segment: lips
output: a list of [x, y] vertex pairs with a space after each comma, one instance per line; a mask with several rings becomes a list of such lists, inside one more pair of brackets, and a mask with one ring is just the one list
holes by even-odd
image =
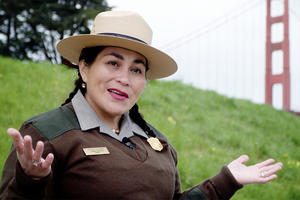
[[108, 91], [113, 98], [114, 96], [114, 98], [122, 100], [128, 98], [128, 94], [117, 89], [113, 88], [109, 88]]

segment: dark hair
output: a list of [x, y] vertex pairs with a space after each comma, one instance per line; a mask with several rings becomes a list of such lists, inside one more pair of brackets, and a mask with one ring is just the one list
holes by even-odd
[[[85, 63], [90, 66], [91, 65], [92, 65], [95, 60], [97, 56], [105, 47], [106, 46], [97, 46], [95, 47], [83, 48], [79, 57], [79, 61], [84, 60]], [[84, 88], [83, 89], [82, 84], [85, 83], [82, 78], [79, 70], [79, 66], [75, 66], [76, 69], [77, 67], [78, 73], [78, 79], [76, 79], [74, 83], [75, 87], [73, 91], [69, 94], [69, 96], [62, 105], [62, 106], [70, 102], [77, 92], [79, 89], [84, 96], [86, 92], [86, 88]]]
[[[138, 110], [138, 105], [136, 104], [130, 109], [129, 114], [130, 118], [138, 125], [142, 128], [145, 133], [150, 136], [155, 137], [155, 135], [141, 115]], [[79, 60], [79, 61], [84, 60], [84, 61], [88, 66], [92, 65], [98, 55], [105, 47], [106, 46], [97, 46], [95, 47], [83, 48], [80, 55]], [[69, 96], [62, 105], [62, 106], [70, 102], [77, 92], [79, 89], [84, 96], [86, 92], [86, 88], [83, 88], [82, 85], [84, 82], [81, 76], [79, 71], [79, 67], [77, 65], [78, 74], [78, 78], [74, 83], [75, 87], [73, 91], [69, 94]], [[146, 58], [146, 72], [148, 69], [148, 62]]]

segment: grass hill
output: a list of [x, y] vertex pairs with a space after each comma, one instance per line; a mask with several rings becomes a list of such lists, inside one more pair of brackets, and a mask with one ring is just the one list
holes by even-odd
[[[271, 157], [281, 161], [284, 165], [278, 179], [265, 185], [247, 185], [235, 195], [233, 199], [245, 200], [256, 199], [300, 199], [300, 118], [284, 111], [276, 110], [267, 105], [259, 105], [246, 101], [226, 97], [211, 91], [203, 91], [178, 82], [150, 81], [138, 103], [141, 111], [147, 121], [156, 127], [167, 136], [169, 140], [177, 150], [179, 158], [178, 166], [181, 176], [183, 189], [190, 187], [216, 174], [220, 169], [222, 165], [227, 164], [241, 154], [247, 154], [250, 158], [249, 165]], [[66, 98], [73, 87], [73, 82], [78, 73], [63, 66], [58, 66], [47, 63], [36, 63], [14, 60], [8, 58], [0, 57], [0, 82], [1, 86], [0, 95], [0, 173], [11, 145], [11, 140], [5, 132], [8, 127], [19, 128], [22, 122], [32, 116], [59, 106]]]

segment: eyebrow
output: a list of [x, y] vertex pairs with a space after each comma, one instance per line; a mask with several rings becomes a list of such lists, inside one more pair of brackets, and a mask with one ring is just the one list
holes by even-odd
[[[109, 53], [105, 55], [110, 55], [115, 57], [121, 60], [124, 60], [124, 57], [120, 54], [112, 52], [113, 53]], [[143, 64], [147, 69], [145, 61], [141, 59], [137, 59], [133, 61], [135, 62], [133, 63], [139, 64]]]

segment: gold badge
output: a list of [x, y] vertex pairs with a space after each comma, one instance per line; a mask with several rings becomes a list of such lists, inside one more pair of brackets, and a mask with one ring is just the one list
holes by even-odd
[[160, 151], [164, 148], [163, 147], [161, 143], [157, 138], [151, 137], [147, 139], [147, 141], [153, 149], [157, 151]]
[[86, 156], [95, 155], [105, 155], [110, 154], [110, 153], [107, 148], [108, 147], [97, 147], [93, 148], [83, 148], [83, 150]]

